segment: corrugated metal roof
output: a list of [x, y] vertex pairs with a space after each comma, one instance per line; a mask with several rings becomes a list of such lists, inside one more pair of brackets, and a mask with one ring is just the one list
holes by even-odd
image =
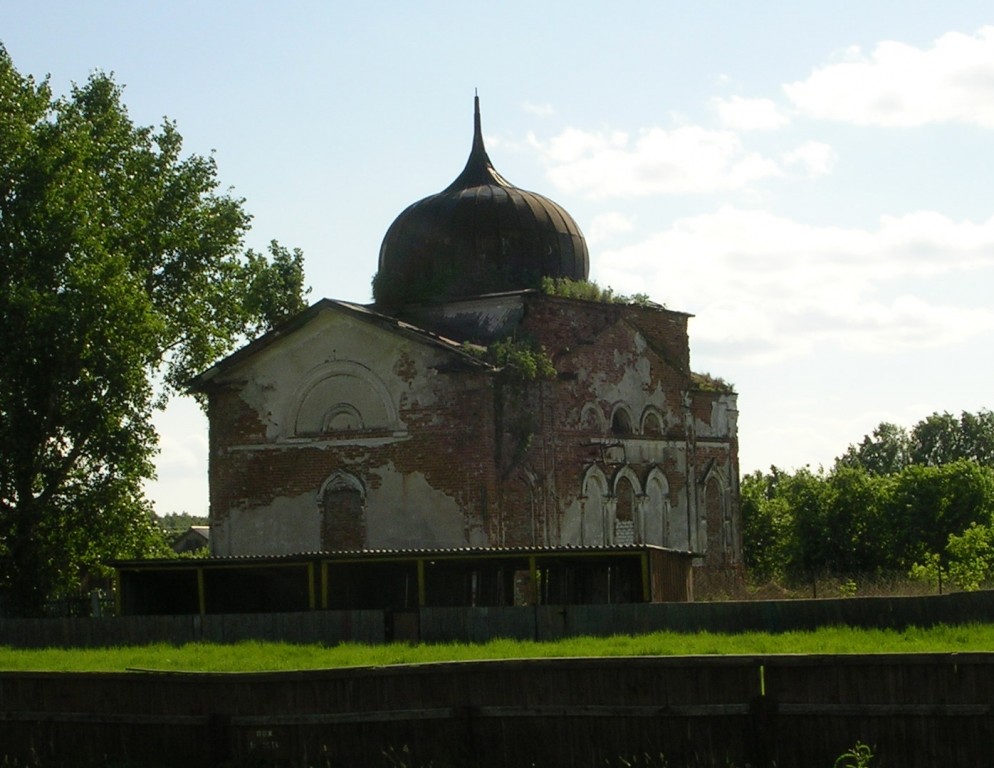
[[108, 565], [117, 568], [126, 568], [160, 566], [165, 567], [207, 567], [239, 564], [302, 563], [318, 560], [391, 559], [446, 559], [478, 557], [482, 558], [544, 556], [601, 556], [613, 554], [635, 554], [652, 551], [657, 551], [694, 557], [697, 553], [650, 545], [633, 544], [592, 547], [573, 546], [549, 547], [463, 547], [441, 548], [365, 549], [302, 552], [274, 555], [255, 555], [221, 556], [195, 559], [185, 558], [124, 560], [109, 561]]

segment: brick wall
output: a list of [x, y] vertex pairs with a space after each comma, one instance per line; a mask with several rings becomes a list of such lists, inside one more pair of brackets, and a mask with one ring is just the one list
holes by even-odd
[[[274, 517], [280, 504], [293, 510], [288, 526], [315, 517], [315, 547], [353, 546], [363, 525], [367, 542], [409, 540], [408, 546], [435, 546], [433, 523], [440, 504], [460, 519], [446, 524], [444, 536], [453, 537], [453, 526], [461, 527], [458, 544], [561, 546], [566, 517], [577, 512], [585, 473], [597, 465], [611, 486], [605, 508], [616, 512], [612, 489], [621, 472], [632, 473], [633, 511], [645, 508], [646, 481], [652, 471], [665, 475], [670, 512], [677, 520], [690, 519], [690, 545], [708, 541], [707, 568], [740, 563], [737, 461], [733, 394], [694, 392], [690, 376], [687, 315], [660, 309], [577, 301], [527, 293], [515, 336], [534, 339], [550, 353], [559, 375], [552, 381], [511, 382], [483, 366], [462, 365], [444, 352], [388, 333], [347, 354], [370, 369], [391, 393], [399, 427], [360, 435], [274, 436], [265, 399], [279, 394], [247, 395], [245, 389], [270, 375], [246, 367], [215, 383], [210, 396], [212, 520], [218, 525], [238, 513]], [[362, 488], [361, 526], [352, 515], [326, 516], [318, 526], [321, 487], [337, 472], [344, 472]], [[620, 409], [626, 411], [631, 433], [613, 432], [612, 417]], [[709, 507], [706, 483], [711, 476], [718, 485]], [[280, 367], [280, 356], [271, 352], [270, 365]], [[336, 339], [333, 353], [341, 357], [343, 345]], [[642, 431], [648, 413], [654, 428]], [[630, 535], [640, 537], [637, 520]]]

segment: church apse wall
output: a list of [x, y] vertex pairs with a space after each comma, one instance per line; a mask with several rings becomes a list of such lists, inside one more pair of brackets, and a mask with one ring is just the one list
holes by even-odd
[[[551, 354], [557, 372], [554, 380], [533, 383], [527, 398], [515, 390], [516, 403], [505, 403], [505, 413], [517, 407], [537, 416], [528, 451], [501, 468], [501, 526], [494, 540], [503, 545], [594, 546], [647, 543], [702, 553], [708, 551], [709, 512], [720, 520], [719, 533], [709, 539], [722, 550], [709, 556], [716, 564], [733, 565], [741, 562], [741, 547], [732, 521], [737, 520], [736, 395], [727, 388], [703, 391], [689, 369], [686, 315], [655, 306], [613, 305], [530, 294], [521, 297], [523, 305], [516, 334], [531, 337]], [[707, 481], [720, 482], [721, 493], [708, 495]]]

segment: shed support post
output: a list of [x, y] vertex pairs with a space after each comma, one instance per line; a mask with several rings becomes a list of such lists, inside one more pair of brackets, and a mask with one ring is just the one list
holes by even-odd
[[321, 582], [321, 606], [322, 610], [327, 610], [329, 602], [328, 577], [328, 565], [327, 561], [321, 561], [320, 566], [321, 570], [320, 574]]
[[307, 567], [308, 595], [308, 608], [313, 611], [316, 607], [315, 571], [314, 562], [308, 562]]
[[424, 558], [419, 558], [417, 561], [418, 598], [418, 607], [423, 609], [426, 605], [425, 567]]
[[198, 606], [199, 614], [202, 616], [206, 614], [206, 604], [205, 589], [204, 568], [196, 568], [197, 578], [198, 600]]
[[651, 602], [652, 598], [651, 591], [650, 574], [648, 552], [642, 552], [641, 557], [642, 597], [644, 602]]
[[530, 555], [528, 563], [532, 588], [532, 593], [533, 604], [537, 605], [541, 603], [541, 594], [539, 578], [539, 573], [537, 567], [537, 559], [534, 555]]

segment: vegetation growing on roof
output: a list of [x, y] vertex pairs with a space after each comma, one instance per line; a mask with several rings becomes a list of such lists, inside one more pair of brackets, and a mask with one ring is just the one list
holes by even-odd
[[465, 342], [461, 346], [462, 351], [487, 362], [502, 370], [504, 380], [522, 382], [554, 379], [557, 372], [550, 356], [543, 346], [538, 345], [531, 339], [517, 339], [509, 337], [493, 343], [487, 347]]
[[728, 393], [734, 392], [734, 385], [722, 378], [714, 376], [706, 372], [692, 372], [691, 377], [692, 383], [695, 389], [702, 391]]
[[488, 347], [487, 356], [490, 362], [502, 369], [508, 379], [519, 381], [549, 380], [556, 376], [556, 370], [550, 356], [544, 347], [538, 345], [532, 340], [520, 340], [509, 338], [497, 342]]
[[651, 300], [648, 295], [643, 293], [638, 293], [630, 295], [616, 294], [612, 287], [602, 288], [595, 282], [589, 281], [579, 281], [566, 278], [543, 277], [541, 281], [540, 289], [547, 295], [559, 297], [606, 303], [625, 304], [632, 304], [644, 307], [653, 306], [666, 307]]

